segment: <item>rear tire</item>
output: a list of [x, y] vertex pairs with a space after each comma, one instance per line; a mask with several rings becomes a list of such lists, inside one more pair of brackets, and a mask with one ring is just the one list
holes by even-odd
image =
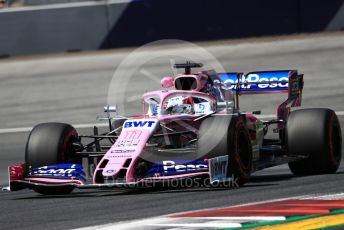
[[[75, 129], [71, 125], [60, 123], [42, 123], [34, 127], [30, 134], [27, 142], [25, 156], [25, 160], [26, 164], [32, 167], [38, 167], [56, 164], [67, 163], [81, 163], [81, 158], [77, 157], [72, 147], [72, 143], [78, 139], [78, 135]], [[73, 191], [74, 187], [70, 186], [52, 187], [34, 187], [33, 190], [39, 193], [46, 195], [54, 195], [67, 194]]]
[[202, 123], [199, 134], [199, 152], [204, 156], [211, 158], [223, 155], [228, 155], [229, 163], [227, 172], [227, 176], [233, 178], [233, 186], [237, 185], [241, 186], [249, 180], [252, 167], [252, 148], [249, 133], [242, 119], [238, 117], [222, 116], [216, 116], [205, 119]]
[[308, 157], [305, 159], [289, 163], [289, 167], [294, 175], [298, 176], [335, 173], [340, 165], [341, 159], [341, 146], [342, 142], [340, 125], [337, 117], [334, 111], [329, 109], [304, 109], [293, 111], [288, 118], [286, 130], [287, 144], [288, 151], [290, 155], [302, 155]]

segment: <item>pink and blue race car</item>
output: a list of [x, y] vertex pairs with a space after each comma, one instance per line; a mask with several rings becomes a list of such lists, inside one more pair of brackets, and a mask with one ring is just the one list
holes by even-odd
[[[192, 68], [200, 68], [203, 64], [187, 62], [174, 67], [185, 69], [185, 73], [170, 77], [164, 77], [161, 81], [163, 90], [145, 93], [142, 98], [144, 114], [131, 117], [118, 116], [114, 107], [108, 106], [104, 110], [108, 114], [109, 132], [99, 134], [97, 126], [92, 135], [79, 135], [71, 125], [60, 123], [44, 123], [36, 125], [30, 133], [25, 150], [25, 163], [9, 166], [9, 190], [13, 191], [28, 188], [42, 194], [66, 194], [77, 188], [106, 188], [136, 186], [151, 186], [171, 181], [181, 181], [195, 178], [208, 181], [210, 185], [221, 185], [231, 181], [240, 186], [248, 181], [251, 173], [272, 166], [288, 163], [291, 170], [295, 175], [304, 175], [328, 173], [335, 173], [341, 161], [341, 131], [337, 116], [333, 110], [320, 108], [316, 109], [301, 109], [291, 111], [291, 107], [301, 106], [303, 83], [303, 75], [294, 70], [241, 73], [217, 73], [213, 70], [196, 72], [192, 72]], [[262, 93], [286, 93], [288, 98], [277, 107], [276, 119], [262, 120], [254, 116], [261, 111], [246, 113], [239, 111], [239, 95], [244, 94], [259, 94]], [[269, 128], [274, 127], [275, 138], [266, 138]]]

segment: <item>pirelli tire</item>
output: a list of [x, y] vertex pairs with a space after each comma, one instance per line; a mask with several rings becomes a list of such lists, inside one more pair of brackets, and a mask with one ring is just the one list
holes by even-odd
[[249, 133], [242, 118], [241, 117], [228, 115], [229, 116], [216, 116], [210, 117], [203, 121], [200, 127], [198, 144], [199, 152], [202, 155], [207, 156], [208, 159], [219, 156], [226, 155], [228, 156], [229, 161], [227, 173], [227, 177], [230, 177], [234, 180], [229, 184], [232, 186], [241, 186], [249, 180], [252, 169], [252, 148]]
[[289, 167], [294, 175], [299, 176], [321, 174], [328, 174], [335, 173], [340, 165], [342, 154], [341, 149], [342, 141], [340, 124], [334, 111], [329, 109], [318, 108], [316, 109], [304, 109], [291, 112], [286, 125], [286, 142], [289, 155], [301, 155], [307, 157], [305, 159], [289, 163]]
[[35, 126], [30, 133], [26, 146], [25, 157], [26, 164], [33, 167], [37, 167], [55, 164], [64, 163], [80, 163], [81, 159], [77, 157], [72, 147], [72, 143], [78, 139], [78, 135], [77, 132], [71, 125], [62, 123], [43, 123]]
[[[26, 146], [25, 157], [25, 161], [28, 166], [35, 167], [64, 163], [81, 163], [81, 158], [77, 157], [72, 147], [72, 143], [78, 139], [78, 135], [76, 130], [70, 125], [62, 123], [43, 123], [35, 126], [30, 133]], [[66, 194], [70, 193], [74, 188], [70, 186], [54, 187], [48, 187], [44, 186], [42, 187], [33, 187], [33, 191], [34, 190], [39, 193], [49, 195]]]

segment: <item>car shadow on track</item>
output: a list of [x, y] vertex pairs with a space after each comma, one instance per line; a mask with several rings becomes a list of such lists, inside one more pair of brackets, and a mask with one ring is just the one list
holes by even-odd
[[295, 178], [295, 176], [291, 174], [279, 174], [277, 175], [255, 175], [250, 178], [249, 182], [259, 183], [264, 182], [275, 182], [280, 181], [289, 180], [293, 178]]
[[[180, 186], [178, 187], [162, 187], [144, 188], [108, 189], [77, 190], [71, 194], [65, 195], [42, 195], [30, 192], [29, 194], [33, 196], [25, 197], [14, 198], [14, 200], [46, 199], [50, 199], [54, 198], [58, 199], [71, 198], [79, 198], [83, 197], [94, 198], [98, 197], [119, 196], [125, 196], [145, 194], [174, 193], [189, 193], [205, 191], [214, 191], [233, 190], [242, 189], [237, 187], [212, 187], [206, 186], [190, 187]], [[245, 184], [242, 188], [249, 187], [265, 187], [278, 186], [280, 181], [290, 180], [295, 177], [290, 174], [280, 174], [278, 175], [266, 175], [252, 176], [249, 182]]]

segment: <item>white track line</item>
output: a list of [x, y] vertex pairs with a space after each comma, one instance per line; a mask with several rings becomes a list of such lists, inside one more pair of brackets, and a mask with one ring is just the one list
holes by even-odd
[[[199, 229], [210, 228], [214, 229], [215, 228], [236, 228], [241, 227], [243, 226], [239, 223], [225, 222], [217, 222], [213, 221], [215, 222], [197, 223], [189, 223], [179, 224], [175, 223], [161, 224], [151, 224], [148, 226], [167, 227], [176, 227], [181, 228], [179, 227], [188, 228], [194, 228]], [[113, 229], [115, 229], [114, 227]]]
[[[14, 133], [27, 132], [31, 131], [32, 129], [32, 127], [20, 127], [18, 128], [10, 128], [0, 129], [0, 134]], [[93, 123], [89, 123], [87, 124], [79, 124], [73, 125], [73, 127], [78, 128], [92, 128], [93, 126], [102, 127], [106, 127], [109, 125], [106, 123], [107, 124], [103, 123], [97, 124]], [[262, 119], [273, 118], [277, 115], [273, 114], [263, 114], [261, 115], [256, 115], [256, 117]], [[337, 116], [344, 116], [344, 111], [338, 111], [336, 112]]]
[[[164, 229], [181, 229], [188, 228], [186, 229], [213, 228], [218, 228], [241, 227], [242, 223], [253, 222], [260, 222], [278, 220], [284, 220], [287, 218], [283, 216], [260, 216], [238, 217], [185, 217], [181, 218], [172, 216], [190, 213], [197, 211], [202, 211], [211, 210], [215, 208], [209, 208], [184, 212], [174, 213], [166, 216], [154, 217], [150, 218], [117, 222], [101, 225], [92, 226], [80, 228], [77, 228], [77, 230], [110, 230], [114, 229], [123, 230], [131, 230], [139, 228], [142, 230], [146, 230], [159, 229], [162, 227]], [[241, 207], [249, 205], [255, 205], [264, 203], [275, 202], [293, 199], [297, 199], [301, 200], [308, 199], [333, 199], [331, 198], [341, 199], [344, 197], [344, 193], [332, 193], [326, 194], [306, 195], [290, 197], [279, 199], [275, 199], [263, 201], [249, 203], [231, 206], [229, 207]], [[199, 218], [200, 222], [193, 222]], [[224, 207], [216, 207], [219, 208], [226, 208]]]
[[[99, 6], [105, 6], [104, 2], [103, 1], [99, 2], [93, 2], [89, 1], [87, 2], [76, 2], [60, 3], [44, 5], [28, 6], [23, 7], [7, 8], [1, 10], [1, 12], [11, 12], [24, 11], [43, 10], [56, 9], [67, 8], [80, 7]], [[107, 4], [112, 4], [129, 3], [133, 1], [131, 0], [108, 0]]]
[[317, 195], [312, 195], [306, 196], [303, 198], [301, 199], [304, 200], [312, 199], [319, 200], [330, 200], [343, 199], [344, 197], [344, 193], [338, 193], [336, 194]]
[[166, 228], [178, 228], [176, 229], [185, 228], [203, 229], [206, 228], [237, 228], [243, 226], [239, 223], [237, 223], [222, 221], [217, 221], [198, 223], [169, 223], [169, 221], [173, 221], [173, 218], [158, 217], [156, 218], [148, 218], [143, 220], [125, 221], [121, 222], [102, 225], [99, 225], [81, 228], [77, 228], [77, 230], [114, 230], [112, 229], [121, 230], [131, 230], [141, 228], [139, 229], [146, 230], [157, 229], [161, 229], [161, 227]]
[[210, 220], [228, 220], [236, 222], [239, 221], [271, 221], [282, 220], [286, 220], [286, 217], [282, 216], [242, 216], [244, 217], [239, 216], [237, 217], [188, 217], [186, 218], [191, 219]]

